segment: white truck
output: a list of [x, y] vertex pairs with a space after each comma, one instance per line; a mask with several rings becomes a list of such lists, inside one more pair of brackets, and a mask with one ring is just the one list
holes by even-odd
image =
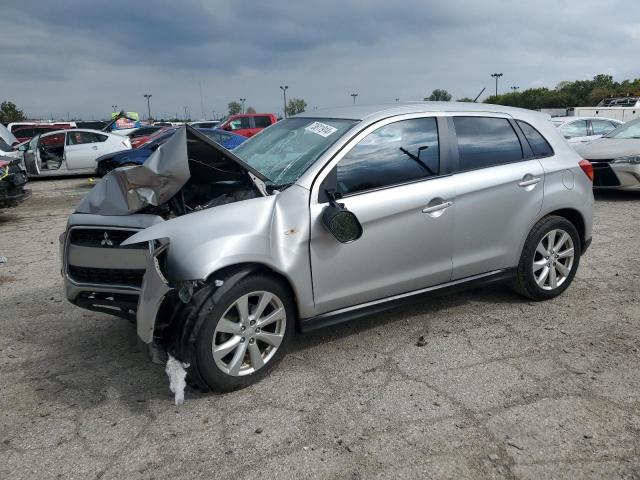
[[575, 107], [568, 109], [568, 116], [585, 117], [604, 117], [619, 120], [625, 123], [636, 118], [640, 118], [640, 97], [623, 97], [619, 98], [609, 98], [602, 100], [596, 107]]

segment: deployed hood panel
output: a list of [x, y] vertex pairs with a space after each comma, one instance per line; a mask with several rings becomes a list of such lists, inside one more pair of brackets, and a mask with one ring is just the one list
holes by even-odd
[[230, 152], [189, 126], [185, 126], [177, 130], [171, 138], [150, 155], [144, 164], [138, 166], [116, 169], [108, 173], [85, 197], [77, 206], [76, 213], [82, 213], [104, 215], [126, 215], [140, 211], [149, 206], [158, 206], [167, 202], [179, 192], [191, 178], [213, 185], [218, 182], [241, 181], [249, 181], [249, 172], [262, 181], [268, 180], [263, 175]]

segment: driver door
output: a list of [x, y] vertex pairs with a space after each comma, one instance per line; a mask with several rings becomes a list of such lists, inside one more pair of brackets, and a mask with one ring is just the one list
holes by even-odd
[[[411, 115], [402, 120], [386, 120], [368, 128], [349, 143], [324, 172], [325, 178], [311, 193], [311, 230], [310, 251], [314, 298], [317, 314], [373, 301], [450, 281], [452, 272], [452, 250], [454, 185], [440, 154], [438, 128], [440, 124], [435, 117], [417, 117]], [[322, 225], [322, 213], [329, 203], [323, 190], [336, 189], [342, 197], [338, 201], [356, 215], [363, 228], [362, 237], [350, 243], [342, 244]]]

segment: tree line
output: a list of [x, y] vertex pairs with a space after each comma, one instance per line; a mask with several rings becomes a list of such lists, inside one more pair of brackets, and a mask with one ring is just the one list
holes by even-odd
[[[545, 87], [533, 88], [496, 95], [491, 95], [482, 101], [487, 103], [531, 109], [552, 108], [566, 108], [578, 106], [595, 106], [604, 99], [612, 97], [640, 96], [640, 78], [618, 82], [614, 81], [612, 75], [600, 74], [589, 80], [561, 81], [553, 90]], [[429, 97], [425, 97], [424, 100], [437, 101], [450, 101], [453, 97], [447, 90], [435, 89]], [[471, 102], [472, 98], [464, 97], [456, 100]]]

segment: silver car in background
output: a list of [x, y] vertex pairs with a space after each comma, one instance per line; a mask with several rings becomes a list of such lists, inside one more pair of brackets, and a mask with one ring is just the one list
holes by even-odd
[[594, 188], [626, 190], [640, 190], [640, 118], [626, 123], [603, 137], [599, 139], [576, 148], [577, 152], [592, 163], [594, 170]]
[[566, 117], [555, 117], [551, 118], [552, 123], [559, 129], [561, 133], [574, 148], [580, 145], [597, 139], [607, 134], [625, 122], [614, 119], [599, 117], [582, 117], [568, 116]]
[[181, 128], [141, 166], [118, 169], [106, 176], [78, 206], [60, 240], [64, 261], [62, 270], [68, 299], [78, 306], [134, 319], [139, 340], [157, 361], [168, 353], [189, 365], [189, 379], [204, 389], [227, 391], [247, 386], [265, 375], [284, 355], [297, 329], [307, 331], [363, 316], [424, 295], [495, 282], [508, 282], [528, 299], [551, 300], [568, 288], [591, 239], [593, 202], [591, 165], [580, 158], [543, 114], [531, 111], [485, 104], [424, 102], [383, 106], [357, 106], [308, 112], [276, 123], [229, 153], [188, 126]]

